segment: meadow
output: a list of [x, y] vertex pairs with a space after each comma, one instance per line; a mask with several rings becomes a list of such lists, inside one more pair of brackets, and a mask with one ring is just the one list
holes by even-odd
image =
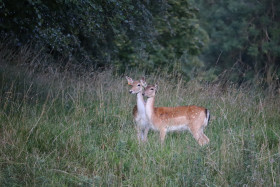
[[275, 89], [276, 85], [263, 88], [261, 79], [251, 83], [233, 84], [222, 81], [210, 82], [194, 80], [188, 82], [177, 76], [159, 71], [146, 76], [146, 80], [150, 84], [157, 82], [159, 86], [155, 106], [199, 105], [208, 108], [211, 113], [211, 120], [204, 133], [211, 139], [208, 145], [200, 147], [189, 132], [169, 133], [166, 138], [164, 147], [160, 145], [158, 132], [150, 131], [148, 135], [148, 142], [139, 144], [137, 140], [135, 127], [132, 116], [132, 110], [136, 102], [136, 96], [128, 93], [130, 88], [125, 79], [126, 75], [136, 79], [142, 76], [142, 72], [127, 71], [125, 75], [116, 75], [112, 70], [94, 71], [87, 71], [83, 73], [76, 73], [66, 69], [62, 71], [47, 64], [48, 59], [32, 52], [27, 48], [15, 51], [5, 50], [1, 45], [0, 57], [0, 186], [280, 186], [280, 93]]

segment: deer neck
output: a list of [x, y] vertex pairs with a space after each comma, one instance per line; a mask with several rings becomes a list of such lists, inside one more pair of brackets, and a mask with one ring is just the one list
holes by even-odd
[[138, 92], [140, 93], [137, 93], [137, 107], [138, 113], [145, 114], [145, 102], [143, 97], [142, 92]]
[[149, 120], [152, 121], [152, 119], [154, 115], [154, 107], [155, 97], [151, 97], [147, 99], [146, 108], [146, 114]]

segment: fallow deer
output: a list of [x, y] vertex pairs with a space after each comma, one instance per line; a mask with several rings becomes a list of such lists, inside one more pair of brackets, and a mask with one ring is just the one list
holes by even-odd
[[162, 145], [163, 143], [167, 132], [172, 131], [178, 131], [189, 130], [193, 136], [200, 146], [202, 146], [209, 143], [209, 138], [204, 134], [203, 130], [208, 124], [210, 117], [210, 113], [208, 109], [201, 107], [192, 105], [192, 106], [165, 107], [154, 107], [156, 91], [157, 91], [157, 85], [150, 85], [145, 88], [144, 95], [148, 98], [146, 104], [146, 113], [151, 129], [156, 130], [160, 132], [160, 138]]
[[127, 76], [126, 77], [128, 84], [132, 86], [132, 87], [129, 91], [129, 93], [138, 95], [137, 96], [137, 104], [133, 109], [133, 114], [134, 120], [136, 124], [137, 134], [138, 140], [140, 141], [142, 140], [143, 142], [147, 141], [147, 136], [149, 129], [149, 124], [148, 119], [146, 115], [145, 106], [146, 105], [143, 96], [143, 91], [144, 91], [143, 87], [147, 86], [146, 85], [145, 79], [143, 78], [140, 80], [134, 80], [131, 78]]

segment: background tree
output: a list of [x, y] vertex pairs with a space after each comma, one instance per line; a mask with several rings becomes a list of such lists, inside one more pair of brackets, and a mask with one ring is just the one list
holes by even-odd
[[208, 41], [207, 34], [200, 26], [197, 19], [198, 9], [197, 9], [187, 1], [181, 0], [171, 0], [166, 2], [160, 6], [156, 3], [151, 3], [152, 12], [155, 12], [154, 20], [154, 24], [156, 29], [156, 40], [148, 51], [150, 51], [150, 54], [148, 60], [155, 67], [169, 67], [169, 70], [178, 72], [188, 76], [192, 76], [193, 71], [197, 69], [201, 69], [203, 67], [204, 63], [197, 58], [201, 51]]
[[[122, 72], [128, 68], [135, 68], [149, 70], [166, 67], [168, 66], [171, 71], [175, 69], [180, 72], [187, 72], [188, 67], [182, 70], [177, 64], [184, 65], [189, 64], [194, 57], [198, 55], [205, 44], [201, 35], [201, 29], [196, 18], [198, 11], [194, 8], [186, 1], [181, 0], [177, 1], [136, 1], [138, 0], [125, 1], [105, 0], [107, 1], [77, 0], [72, 0], [68, 1], [60, 0], [43, 1], [33, 0], [25, 0], [21, 1], [11, 0], [0, 0], [0, 6], [1, 10], [0, 17], [1, 17], [0, 24], [2, 35], [10, 36], [17, 41], [17, 45], [21, 45], [32, 41], [38, 48], [45, 47], [47, 53], [51, 53], [55, 57], [63, 57], [67, 60], [80, 63], [94, 65], [95, 68], [101, 67], [112, 66], [118, 71]], [[197, 65], [193, 64], [194, 68], [202, 66], [201, 60]]]
[[280, 75], [279, 67], [280, 53], [280, 1], [270, 0], [265, 0], [255, 1], [251, 0], [245, 1], [239, 0], [235, 1], [231, 0], [201, 0], [196, 4], [200, 7], [201, 23], [208, 33], [210, 38], [208, 49], [203, 54], [204, 61], [208, 63], [209, 66], [216, 67], [217, 74], [221, 73], [223, 70], [231, 68], [233, 70], [229, 77], [232, 80], [247, 80], [251, 79], [256, 75], [264, 74], [266, 78], [267, 83], [271, 82], [273, 78]]

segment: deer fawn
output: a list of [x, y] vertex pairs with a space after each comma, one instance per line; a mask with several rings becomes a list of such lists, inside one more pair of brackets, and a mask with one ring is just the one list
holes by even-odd
[[127, 76], [126, 77], [128, 84], [132, 86], [132, 87], [129, 91], [129, 93], [138, 95], [137, 96], [137, 104], [133, 109], [133, 113], [134, 121], [136, 122], [136, 126], [138, 139], [139, 141], [141, 140], [145, 142], [146, 140], [147, 142], [147, 136], [149, 129], [149, 124], [148, 119], [146, 115], [145, 106], [146, 105], [143, 96], [143, 87], [147, 86], [144, 78], [138, 81], [134, 81], [134, 80]]
[[200, 146], [207, 144], [209, 141], [208, 137], [204, 134], [203, 130], [208, 124], [209, 118], [210, 120], [210, 115], [209, 111], [205, 108], [196, 106], [189, 106], [167, 107], [154, 107], [155, 97], [157, 89], [157, 85], [150, 85], [145, 88], [144, 95], [148, 97], [146, 104], [146, 114], [148, 119], [150, 123], [150, 128], [160, 131], [160, 137], [161, 143], [163, 143], [167, 132], [172, 131], [178, 131], [189, 130]]

